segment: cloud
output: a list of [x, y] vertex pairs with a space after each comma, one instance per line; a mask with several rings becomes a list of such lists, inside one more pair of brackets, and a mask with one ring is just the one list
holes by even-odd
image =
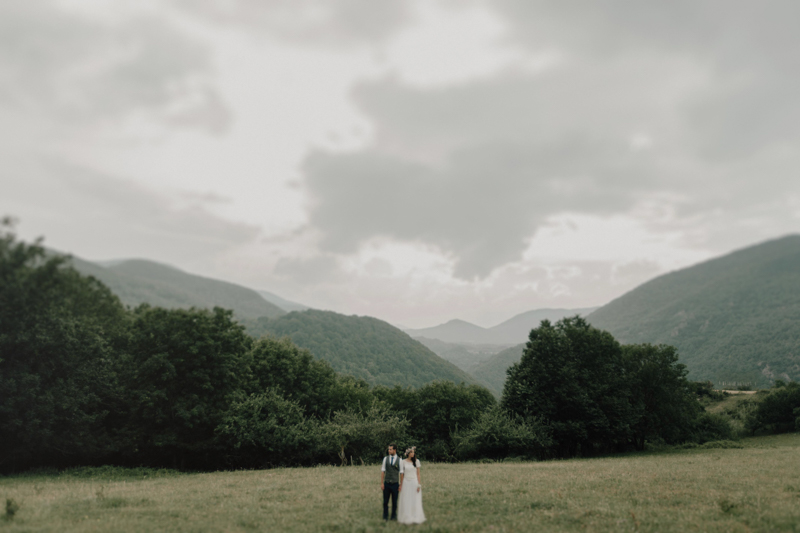
[[99, 22], [46, 0], [32, 0], [24, 2], [7, 2], [0, 4], [0, 61], [3, 65], [0, 103], [49, 117], [70, 127], [105, 120], [123, 118], [133, 112], [145, 112], [155, 119], [179, 125], [206, 128], [212, 131], [222, 131], [230, 119], [212, 83], [209, 50], [179, 31], [165, 19], [138, 15], [119, 23]]
[[[488, 3], [508, 21], [507, 42], [526, 48], [532, 59], [549, 53], [554, 59], [536, 71], [512, 65], [494, 76], [441, 87], [412, 86], [394, 76], [362, 83], [353, 90], [353, 100], [373, 123], [374, 141], [370, 146], [348, 153], [311, 152], [304, 167], [305, 184], [311, 196], [310, 221], [322, 235], [321, 245], [328, 251], [350, 255], [374, 237], [433, 245], [454, 261], [455, 275], [463, 279], [483, 278], [503, 265], [518, 259], [543, 223], [564, 213], [607, 216], [624, 215], [644, 221], [655, 231], [686, 227], [687, 245], [738, 242], [742, 244], [770, 236], [776, 225], [747, 213], [771, 213], [768, 218], [791, 219], [793, 211], [779, 200], [799, 191], [790, 171], [800, 163], [796, 148], [800, 135], [800, 76], [795, 53], [800, 38], [790, 27], [800, 13], [800, 4], [783, 2], [757, 7], [747, 2], [673, 2], [656, 5], [613, 1], [526, 2], [502, 0]], [[741, 233], [736, 228], [747, 215], [753, 224]], [[705, 224], [700, 232], [688, 227], [695, 223]], [[667, 218], [649, 208], [657, 204]]]
[[377, 2], [373, 0], [175, 0], [176, 5], [190, 12], [201, 15], [216, 23], [221, 22], [246, 27], [302, 45], [331, 45], [348, 46], [379, 43], [386, 41], [391, 35], [411, 21], [410, 2], [403, 0], [384, 2]]
[[261, 233], [260, 228], [223, 219], [211, 214], [199, 203], [186, 203], [185, 199], [178, 201], [128, 180], [53, 160], [33, 160], [6, 154], [4, 171], [0, 176], [0, 186], [4, 190], [0, 212], [20, 217], [20, 234], [29, 239], [44, 233], [49, 246], [92, 259], [131, 257], [154, 258], [186, 268], [206, 269], [208, 260], [256, 242]]

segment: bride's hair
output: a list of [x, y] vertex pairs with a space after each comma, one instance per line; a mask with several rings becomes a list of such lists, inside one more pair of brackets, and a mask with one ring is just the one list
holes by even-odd
[[412, 463], [416, 468], [416, 448], [415, 446], [413, 447], [407, 448], [405, 452], [406, 458], [412, 452], [414, 452], [414, 457], [411, 458]]

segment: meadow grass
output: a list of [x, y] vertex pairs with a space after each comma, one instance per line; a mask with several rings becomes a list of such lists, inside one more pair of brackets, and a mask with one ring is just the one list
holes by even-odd
[[[424, 505], [429, 522], [409, 529], [420, 531], [569, 531], [712, 532], [800, 531], [800, 434], [743, 439], [739, 449], [694, 449], [562, 461], [453, 464], [423, 464]], [[378, 466], [321, 467], [189, 474], [161, 471], [113, 469], [86, 469], [53, 474], [33, 474], [0, 478], [0, 517], [8, 498], [19, 507], [12, 517], [0, 518], [0, 532], [54, 531], [407, 531], [409, 526], [382, 523]]]

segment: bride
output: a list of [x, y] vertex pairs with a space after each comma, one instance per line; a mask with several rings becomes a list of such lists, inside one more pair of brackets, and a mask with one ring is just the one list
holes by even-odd
[[398, 500], [398, 510], [397, 519], [399, 523], [410, 524], [418, 524], [422, 523], [426, 520], [422, 504], [420, 463], [416, 458], [415, 447], [407, 449], [405, 453], [406, 457], [404, 461], [404, 477], [402, 487]]

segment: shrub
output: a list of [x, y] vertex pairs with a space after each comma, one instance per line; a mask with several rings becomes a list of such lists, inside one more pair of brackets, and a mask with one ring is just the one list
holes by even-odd
[[460, 459], [474, 459], [480, 457], [499, 459], [510, 457], [533, 457], [542, 458], [553, 443], [549, 427], [542, 424], [538, 419], [532, 418], [528, 419], [514, 418], [499, 408], [495, 408], [482, 414], [474, 424], [468, 429], [457, 432], [453, 437], [455, 448], [456, 457]]
[[704, 412], [695, 420], [694, 429], [692, 435], [692, 440], [700, 444], [712, 441], [731, 440], [735, 439], [735, 433], [732, 426], [727, 418], [719, 414]]
[[748, 417], [744, 426], [753, 434], [757, 431], [762, 430], [769, 432], [786, 432], [800, 429], [800, 384], [793, 382], [786, 384], [778, 383], [758, 405], [757, 409]]

